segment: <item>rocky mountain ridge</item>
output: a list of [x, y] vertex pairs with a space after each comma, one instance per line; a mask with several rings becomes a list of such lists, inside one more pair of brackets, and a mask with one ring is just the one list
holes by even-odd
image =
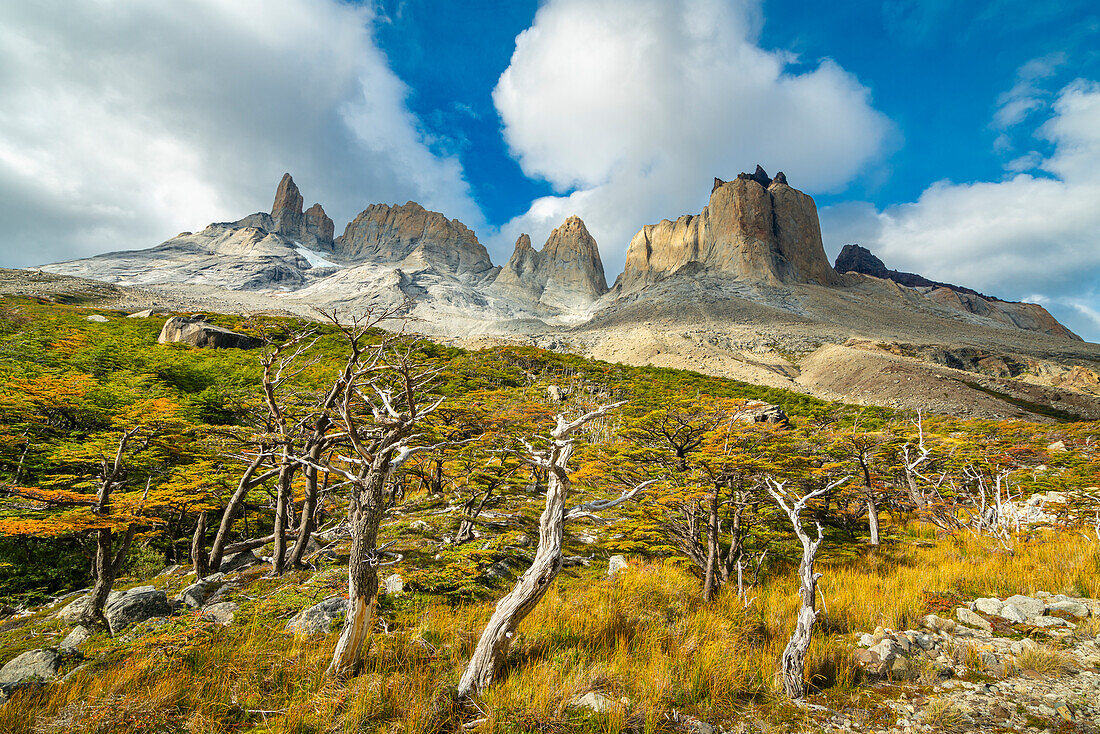
[[[758, 168], [728, 181], [716, 179], [704, 211], [644, 227], [631, 241], [624, 271], [608, 290], [598, 244], [578, 217], [567, 218], [537, 251], [523, 234], [505, 266], [494, 266], [475, 233], [462, 223], [416, 204], [368, 206], [338, 236], [320, 204], [303, 211], [304, 199], [289, 175], [282, 178], [271, 210], [177, 236], [156, 247], [43, 266], [43, 271], [111, 283], [134, 295], [136, 309], [170, 304], [176, 310], [251, 312], [273, 310], [311, 316], [319, 306], [349, 314], [371, 307], [408, 305], [417, 331], [465, 345], [518, 341], [615, 361], [685, 368], [836, 398], [902, 406], [936, 395], [937, 410], [1026, 417], [1035, 413], [987, 390], [1078, 416], [1098, 414], [1100, 347], [1083, 343], [1039, 305], [1004, 301], [909, 274], [895, 274], [866, 250], [848, 250], [835, 271], [824, 255], [814, 199]], [[928, 393], [913, 393], [911, 384], [878, 378], [899, 368], [927, 383]], [[990, 365], [1027, 366], [1007, 375], [986, 374]], [[941, 356], [981, 351], [981, 364]], [[975, 379], [1010, 381], [976, 389]], [[880, 346], [870, 350], [847, 346], [852, 341]], [[151, 299], [130, 289], [159, 294]]]

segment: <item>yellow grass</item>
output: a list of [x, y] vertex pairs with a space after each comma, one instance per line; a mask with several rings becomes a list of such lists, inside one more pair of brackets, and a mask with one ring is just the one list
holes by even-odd
[[[748, 607], [729, 589], [707, 606], [699, 600], [699, 581], [673, 563], [633, 559], [629, 571], [609, 579], [594, 568], [574, 577], [562, 577], [524, 624], [496, 686], [473, 707], [455, 709], [448, 700], [492, 604], [453, 606], [423, 599], [386, 612], [390, 633], [375, 635], [365, 672], [344, 685], [322, 678], [336, 636], [296, 639], [281, 632], [284, 623], [262, 602], [243, 608], [232, 628], [208, 627], [187, 619], [134, 643], [107, 642], [112, 653], [65, 684], [18, 692], [0, 711], [0, 731], [9, 732], [356, 732], [451, 732], [462, 722], [484, 717], [482, 732], [560, 730], [657, 731], [672, 708], [734, 729], [743, 711], [779, 710], [774, 694], [774, 669], [788, 637], [797, 605], [795, 576], [788, 569], [751, 591]], [[1048, 591], [1100, 597], [1100, 557], [1096, 545], [1070, 534], [1050, 535], [1018, 545], [1011, 556], [977, 539], [940, 540], [931, 547], [903, 545], [821, 561], [822, 588], [828, 609], [808, 655], [807, 674], [816, 690], [847, 692], [857, 679], [848, 648], [852, 632], [884, 627], [898, 630], [918, 626], [933, 592], [956, 592], [967, 597]], [[629, 703], [587, 720], [566, 705], [574, 697], [592, 689]]]

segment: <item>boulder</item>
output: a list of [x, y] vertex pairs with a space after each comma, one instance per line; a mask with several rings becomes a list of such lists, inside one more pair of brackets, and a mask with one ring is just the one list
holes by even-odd
[[234, 616], [234, 612], [239, 609], [239, 605], [234, 602], [224, 602], [216, 603], [204, 608], [201, 613], [201, 619], [208, 620], [226, 626], [232, 623]]
[[197, 608], [201, 607], [213, 588], [219, 583], [224, 576], [224, 572], [219, 572], [205, 577], [186, 587], [173, 599], [191, 608]]
[[975, 612], [965, 607], [959, 607], [956, 611], [956, 619], [961, 623], [968, 626], [978, 628], [988, 633], [992, 632], [992, 626], [990, 622]]
[[395, 573], [387, 577], [382, 584], [381, 593], [387, 595], [403, 594], [403, 579], [399, 574]]
[[595, 713], [602, 713], [611, 710], [615, 705], [626, 705], [626, 699], [621, 699], [616, 701], [596, 691], [591, 691], [582, 695], [573, 698], [568, 704], [570, 707], [587, 709]]
[[108, 323], [109, 319], [101, 315], [97, 314], [93, 314], [86, 317], [87, 321], [99, 323]]
[[1047, 608], [1047, 614], [1054, 616], [1071, 616], [1079, 618], [1084, 618], [1089, 616], [1089, 608], [1080, 602], [1069, 599], [1061, 599], [1056, 601], [1052, 601]]
[[1032, 624], [1037, 627], [1047, 628], [1048, 627], [1067, 627], [1072, 626], [1071, 623], [1066, 620], [1059, 617], [1045, 616], [1037, 616], [1032, 620]]
[[994, 598], [979, 598], [974, 601], [974, 609], [979, 612], [989, 615], [999, 615], [1004, 603], [1000, 599]]
[[1031, 597], [1020, 595], [1015, 595], [1008, 597], [1005, 601], [1006, 604], [1014, 606], [1027, 617], [1035, 617], [1043, 614], [1046, 609], [1046, 603], [1042, 600]]
[[614, 576], [624, 571], [630, 566], [623, 555], [613, 555], [609, 560], [607, 575], [610, 576]]
[[262, 560], [251, 551], [242, 551], [223, 558], [219, 568], [219, 572], [223, 573], [229, 573], [243, 569], [260, 563]]
[[111, 633], [115, 635], [128, 625], [157, 617], [168, 616], [173, 611], [165, 592], [151, 587], [139, 587], [128, 591], [106, 606], [105, 613]]
[[178, 342], [204, 348], [227, 348], [250, 349], [260, 346], [260, 341], [252, 337], [207, 323], [202, 315], [188, 317], [173, 317], [166, 321], [158, 338], [158, 343]]
[[1027, 615], [1014, 604], [1009, 603], [1005, 603], [997, 615], [1013, 623], [1025, 623], [1028, 619]]
[[157, 309], [150, 308], [148, 309], [132, 313], [127, 315], [127, 318], [147, 318], [166, 315], [168, 312]]
[[6, 694], [11, 692], [18, 684], [35, 678], [44, 680], [52, 678], [57, 672], [60, 666], [61, 658], [58, 652], [49, 648], [26, 651], [9, 661], [0, 669], [0, 690]]
[[749, 401], [743, 410], [739, 411], [735, 417], [739, 421], [747, 423], [760, 423], [785, 427], [789, 427], [789, 418], [780, 407], [759, 401]]
[[329, 632], [333, 623], [342, 621], [346, 615], [347, 605], [347, 600], [339, 596], [333, 596], [325, 599], [319, 603], [303, 610], [293, 617], [284, 628], [288, 631], [303, 635], [324, 634]]
[[1064, 441], [1060, 440], [1048, 445], [1047, 450], [1051, 453], [1063, 453], [1068, 451]]
[[571, 394], [571, 390], [563, 388], [553, 384], [552, 384], [547, 387], [547, 396], [550, 401], [555, 402], [562, 402]]
[[78, 625], [63, 639], [60, 645], [61, 652], [75, 651], [86, 641], [90, 638], [91, 632], [82, 625]]
[[[58, 619], [64, 622], [73, 623], [79, 620], [83, 613], [88, 601], [88, 595], [84, 594], [65, 606], [57, 615]], [[108, 596], [105, 607], [108, 606], [127, 592], [120, 591], [111, 591]]]

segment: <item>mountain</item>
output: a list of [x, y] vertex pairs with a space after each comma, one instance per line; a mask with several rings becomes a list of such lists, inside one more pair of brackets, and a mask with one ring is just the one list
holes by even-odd
[[512, 299], [533, 301], [549, 310], [584, 311], [608, 291], [603, 266], [596, 243], [580, 218], [574, 215], [553, 231], [540, 251], [533, 250], [528, 234], [521, 234], [517, 240], [514, 253], [493, 282], [492, 290]]
[[860, 274], [891, 281], [916, 290], [931, 301], [962, 311], [979, 315], [1018, 328], [1073, 339], [1080, 341], [1080, 337], [1062, 325], [1039, 304], [1012, 302], [981, 294], [970, 288], [930, 280], [918, 274], [889, 270], [881, 260], [865, 248], [855, 244], [846, 244], [838, 256], [835, 265], [836, 272]]
[[314, 316], [318, 307], [348, 315], [373, 307], [407, 307], [413, 329], [470, 346], [518, 341], [620, 362], [682, 368], [844, 400], [997, 417], [1100, 416], [1100, 346], [1084, 343], [1038, 305], [1004, 301], [972, 290], [890, 270], [865, 248], [845, 248], [834, 269], [825, 257], [814, 199], [758, 167], [727, 181], [716, 178], [703, 212], [644, 226], [628, 245], [625, 268], [609, 291], [597, 243], [578, 216], [568, 217], [537, 251], [526, 234], [519, 237], [508, 263], [495, 267], [475, 233], [463, 223], [415, 203], [369, 205], [334, 238], [334, 226], [319, 203], [303, 211], [304, 198], [288, 173], [280, 182], [271, 210], [177, 236], [155, 247], [42, 266], [42, 271], [108, 282], [120, 288], [117, 302], [174, 307], [181, 310], [253, 312], [267, 309]]
[[773, 179], [758, 165], [755, 174], [743, 173], [730, 182], [715, 178], [709, 202], [699, 215], [685, 215], [673, 222], [669, 220], [646, 226], [634, 236], [628, 248], [625, 269], [614, 286], [617, 294], [631, 293], [692, 264], [741, 280], [774, 284], [798, 282], [834, 285], [840, 281], [825, 257], [815, 203], [811, 197], [789, 186], [782, 171]]

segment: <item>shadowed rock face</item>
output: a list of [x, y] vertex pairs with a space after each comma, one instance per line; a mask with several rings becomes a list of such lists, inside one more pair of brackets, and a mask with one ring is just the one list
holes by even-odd
[[674, 222], [667, 220], [644, 227], [632, 240], [628, 249], [625, 268], [616, 285], [620, 294], [635, 291], [692, 263], [740, 280], [773, 284], [796, 282], [832, 285], [840, 282], [824, 254], [816, 208], [812, 198], [788, 185], [782, 172], [773, 179], [758, 165], [754, 174], [743, 173], [731, 181], [715, 180], [709, 203], [698, 216], [685, 215]]
[[404, 263], [411, 268], [428, 264], [450, 273], [482, 278], [494, 269], [487, 252], [472, 230], [456, 219], [449, 219], [440, 213], [427, 210], [418, 203], [411, 201], [401, 206], [378, 204], [371, 205], [348, 224], [343, 235], [336, 240], [336, 254], [344, 260], [355, 262], [369, 261], [391, 263]]
[[493, 283], [494, 290], [513, 299], [552, 308], [560, 308], [568, 310], [585, 308], [608, 291], [603, 267], [596, 243], [580, 218], [574, 215], [553, 231], [540, 252], [533, 249], [528, 235], [523, 234], [518, 238], [514, 252]]

